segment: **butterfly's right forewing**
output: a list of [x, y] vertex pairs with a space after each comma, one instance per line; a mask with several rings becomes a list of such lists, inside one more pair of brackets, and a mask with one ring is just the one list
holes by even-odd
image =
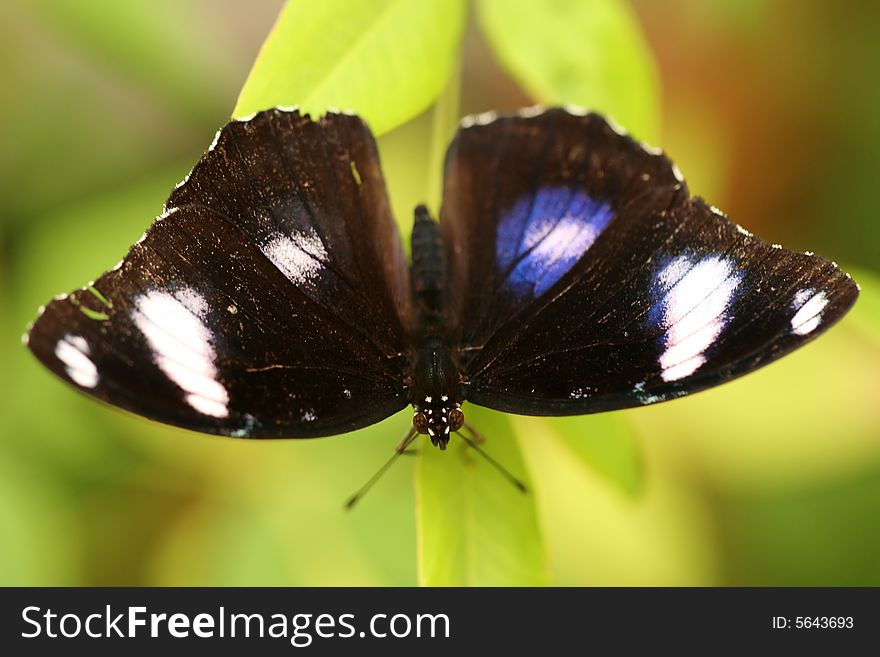
[[448, 153], [442, 223], [448, 244], [462, 369], [467, 380], [467, 398], [472, 402], [505, 411], [536, 415], [580, 414], [650, 404], [708, 388], [759, 368], [809, 341], [842, 317], [857, 298], [858, 286], [834, 264], [819, 256], [792, 252], [756, 238], [700, 199], [689, 198], [683, 179], [668, 158], [622, 134], [600, 116], [555, 109], [533, 115], [504, 117], [483, 124], [478, 120], [460, 130]]

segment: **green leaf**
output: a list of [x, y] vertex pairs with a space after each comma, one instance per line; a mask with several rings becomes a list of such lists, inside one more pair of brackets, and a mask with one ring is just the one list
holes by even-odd
[[355, 111], [369, 123], [375, 135], [380, 135], [409, 120], [429, 107], [445, 86], [455, 61], [466, 15], [464, 0], [302, 0], [289, 2], [282, 11], [274, 28], [265, 43], [239, 97], [233, 116], [240, 117], [275, 105], [298, 105], [306, 111], [318, 114], [333, 106]]
[[[422, 446], [417, 469], [418, 564], [420, 584], [432, 586], [513, 586], [542, 585], [548, 582], [544, 550], [539, 530], [533, 491], [524, 495], [504, 478], [484, 459], [462, 441], [454, 438], [444, 453], [425, 442]], [[502, 414], [470, 406], [465, 409], [468, 421], [487, 437], [483, 448], [529, 486], [519, 448], [511, 430], [509, 420]]]
[[555, 418], [540, 418], [524, 417], [516, 419], [514, 426], [522, 439], [539, 442], [546, 438], [556, 437], [564, 444], [571, 456], [618, 487], [622, 491], [631, 496], [636, 496], [642, 491], [643, 475], [641, 452], [635, 432], [622, 413], [602, 413], [577, 417]]
[[655, 64], [631, 8], [620, 0], [482, 0], [477, 5], [481, 25], [502, 66], [538, 101], [549, 104], [572, 103], [585, 106], [611, 116], [640, 138], [656, 139], [658, 135], [659, 113], [658, 101], [659, 89]]

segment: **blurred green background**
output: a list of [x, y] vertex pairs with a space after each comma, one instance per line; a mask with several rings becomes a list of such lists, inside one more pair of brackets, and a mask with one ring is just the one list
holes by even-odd
[[[413, 463], [397, 465], [353, 513], [343, 513], [341, 503], [385, 458], [410, 421], [406, 412], [359, 433], [314, 441], [249, 442], [203, 437], [147, 422], [89, 401], [42, 369], [18, 341], [40, 303], [80, 286], [114, 264], [160, 210], [169, 190], [192, 166], [230, 112], [281, 1], [96, 2], [7, 0], [0, 11], [0, 331], [0, 585], [412, 585], [417, 583]], [[655, 59], [663, 110], [655, 141], [676, 160], [694, 190], [766, 240], [833, 257], [862, 284], [863, 295], [853, 312], [825, 337], [772, 366], [718, 389], [668, 404], [582, 419], [516, 419], [512, 424], [532, 478], [552, 584], [569, 585], [880, 585], [880, 199], [880, 93], [875, 80], [880, 53], [880, 6], [871, 2], [736, 0], [638, 0], [631, 5]], [[502, 69], [473, 21], [463, 39], [462, 112], [515, 108], [533, 101]], [[431, 122], [427, 114], [381, 138], [380, 144], [398, 217], [404, 224], [422, 189], [389, 171], [424, 175]], [[614, 434], [616, 452], [608, 455], [603, 437]]]

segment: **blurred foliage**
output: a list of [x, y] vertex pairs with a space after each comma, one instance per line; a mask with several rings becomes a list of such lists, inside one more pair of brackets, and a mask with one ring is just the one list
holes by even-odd
[[[461, 105], [466, 111], [513, 107], [535, 101], [580, 103], [609, 111], [636, 134], [660, 143], [677, 160], [692, 186], [763, 237], [861, 265], [862, 298], [840, 326], [796, 354], [731, 384], [669, 404], [597, 416], [553, 419], [515, 418], [468, 408], [468, 417], [487, 437], [486, 449], [531, 484], [532, 494], [522, 496], [470, 450], [429, 451], [392, 469], [352, 514], [341, 510], [344, 499], [385, 460], [409, 424], [406, 412], [357, 433], [315, 441], [237, 441], [200, 436], [151, 423], [88, 400], [46, 373], [19, 344], [19, 335], [41, 302], [92, 279], [123, 255], [224, 122], [282, 3], [197, 0], [130, 5], [102, 0], [10, 0], [0, 11], [0, 79], [9, 102], [0, 105], [5, 131], [0, 153], [0, 416], [0, 584], [169, 584], [410, 585], [418, 583], [693, 584], [880, 584], [880, 485], [880, 299], [876, 178], [880, 108], [871, 68], [878, 45], [875, 4], [747, 0], [706, 3], [690, 0], [581, 3], [528, 3], [516, 17], [501, 2], [477, 1], [459, 62], [460, 3], [422, 3], [386, 2], [387, 12], [371, 15], [367, 3], [348, 3], [331, 27], [288, 45], [307, 58], [331, 42], [322, 56], [344, 60], [332, 85], [277, 88], [284, 95], [264, 102], [334, 104], [371, 112], [385, 134], [379, 143], [393, 208], [404, 231], [416, 202], [436, 204], [441, 153]], [[365, 93], [388, 94], [373, 108], [331, 94], [346, 75]], [[361, 25], [390, 63], [386, 68], [358, 50]], [[301, 3], [317, 19], [337, 3]], [[663, 112], [658, 111], [655, 69], [664, 83]], [[407, 17], [411, 31], [389, 28]]]
[[722, 553], [728, 556], [725, 575], [734, 581], [753, 586], [880, 586], [880, 529], [867, 519], [880, 517], [880, 469], [874, 465], [863, 472], [830, 482], [814, 482], [761, 495], [722, 496], [718, 503], [723, 512], [720, 528]]
[[119, 72], [182, 112], [196, 119], [211, 115], [218, 103], [229, 102], [224, 95], [223, 72], [226, 67], [235, 65], [233, 52], [212, 45], [205, 30], [192, 29], [197, 17], [191, 14], [194, 5], [181, 4], [175, 0], [154, 0], [150, 3], [128, 2], [109, 2], [105, 0], [37, 0], [33, 5], [45, 18], [46, 24], [100, 65]]

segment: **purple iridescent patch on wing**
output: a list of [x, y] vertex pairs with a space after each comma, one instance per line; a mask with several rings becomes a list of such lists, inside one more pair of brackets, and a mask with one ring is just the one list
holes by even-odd
[[610, 203], [593, 199], [583, 191], [560, 186], [543, 187], [535, 193], [524, 196], [515, 203], [498, 224], [496, 239], [496, 257], [498, 265], [506, 277], [509, 287], [518, 295], [541, 296], [569, 271], [591, 246], [614, 217]]

